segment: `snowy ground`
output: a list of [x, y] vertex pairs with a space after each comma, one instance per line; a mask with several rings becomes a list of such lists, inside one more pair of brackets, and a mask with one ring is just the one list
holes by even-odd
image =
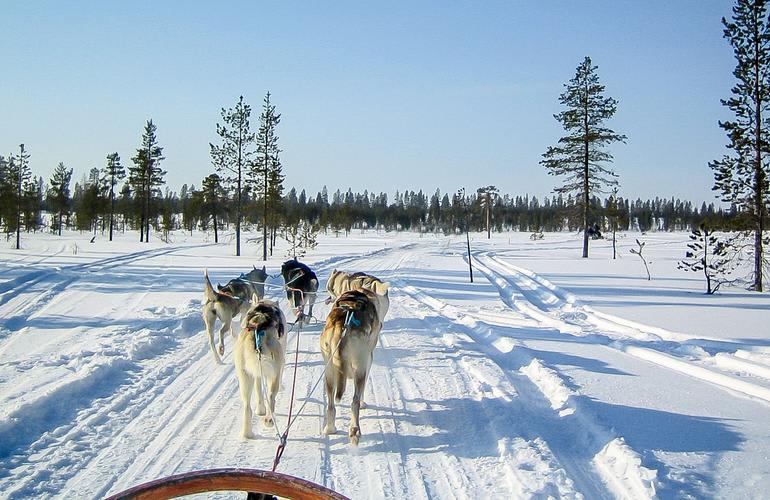
[[[684, 253], [687, 235], [651, 233], [642, 237], [654, 279], [648, 282], [640, 259], [628, 253], [637, 234], [621, 239], [620, 259], [612, 261], [608, 242], [592, 242], [591, 259], [580, 259], [580, 240], [575, 234], [547, 234], [543, 241], [530, 242], [528, 234], [474, 235], [474, 284], [468, 283], [464, 238], [371, 232], [336, 238], [329, 234], [306, 259], [324, 282], [333, 268], [368, 271], [392, 282], [391, 305], [368, 384], [360, 447], [351, 449], [346, 434], [321, 435], [323, 390], [310, 391], [323, 370], [318, 344], [320, 325], [303, 329], [299, 338], [298, 403], [309, 401], [293, 428], [279, 471], [323, 484], [353, 498], [765, 498], [770, 481], [770, 295], [730, 289], [706, 297], [700, 277], [675, 270]], [[171, 243], [139, 244], [135, 234], [121, 235], [112, 243], [78, 234], [25, 236], [23, 251], [0, 249], [0, 498], [96, 498], [153, 479], [190, 470], [231, 466], [270, 469], [276, 446], [275, 433], [255, 420], [256, 440], [240, 441], [238, 386], [231, 361], [233, 339], [227, 338], [226, 365], [216, 365], [209, 350], [200, 315], [204, 266], [214, 281], [224, 282], [259, 263], [253, 241], [235, 258], [232, 244], [213, 244], [206, 236], [177, 233]], [[279, 426], [285, 426], [292, 370], [287, 370], [277, 406]], [[338, 429], [347, 428], [349, 393], [338, 412]], [[275, 274], [286, 252], [282, 247], [266, 265]], [[329, 308], [321, 304], [314, 312], [322, 319]], [[290, 359], [297, 337], [289, 335]]]

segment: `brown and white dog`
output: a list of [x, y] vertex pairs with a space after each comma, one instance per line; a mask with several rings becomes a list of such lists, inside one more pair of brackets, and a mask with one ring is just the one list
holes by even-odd
[[326, 288], [329, 296], [326, 300], [327, 305], [331, 303], [338, 297], [345, 292], [361, 288], [370, 290], [374, 292], [378, 295], [377, 305], [380, 320], [382, 323], [389, 308], [389, 284], [374, 276], [361, 272], [351, 273], [334, 269], [329, 277]]
[[347, 379], [352, 378], [354, 382], [354, 392], [351, 408], [352, 417], [349, 428], [349, 437], [352, 444], [357, 445], [361, 435], [359, 420], [359, 414], [366, 383], [372, 362], [374, 349], [377, 344], [382, 325], [377, 305], [380, 296], [371, 290], [360, 288], [342, 293], [336, 300], [328, 316], [320, 338], [320, 344], [325, 363], [325, 388], [327, 400], [324, 434], [332, 434], [336, 432], [335, 422], [336, 412], [335, 403], [340, 401], [345, 391]]
[[[287, 331], [285, 318], [277, 303], [269, 300], [256, 301], [256, 294], [254, 304], [247, 312], [241, 321], [241, 332], [235, 346], [234, 359], [240, 390], [240, 394], [243, 410], [243, 418], [241, 434], [243, 439], [253, 438], [251, 397], [254, 391], [257, 396], [257, 414], [264, 417], [263, 424], [267, 427], [273, 427], [276, 396], [280, 387], [285, 360]], [[267, 394], [263, 393], [266, 388]], [[267, 397], [267, 408], [265, 401]]]
[[[239, 315], [243, 315], [250, 307], [250, 300], [255, 293], [261, 299], [264, 295], [264, 283], [267, 277], [265, 268], [260, 269], [254, 268], [249, 273], [229, 281], [225, 286], [218, 285], [218, 290], [214, 290], [205, 269], [204, 273], [205, 280], [204, 287], [205, 302], [203, 306], [202, 315], [208, 336], [211, 349], [216, 361], [221, 364], [221, 358], [224, 354], [224, 333], [229, 330], [232, 336], [237, 336], [232, 328], [232, 320]], [[222, 324], [219, 333], [219, 346], [217, 351], [214, 341], [214, 329], [217, 318]]]

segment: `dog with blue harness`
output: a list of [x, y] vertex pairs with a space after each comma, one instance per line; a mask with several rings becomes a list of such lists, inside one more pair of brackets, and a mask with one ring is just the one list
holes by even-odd
[[365, 288], [360, 288], [342, 293], [334, 302], [320, 337], [320, 346], [325, 362], [325, 387], [327, 403], [325, 418], [324, 434], [332, 434], [336, 432], [335, 422], [336, 412], [335, 403], [340, 401], [345, 391], [347, 379], [351, 378], [354, 382], [354, 392], [351, 407], [351, 420], [348, 433], [351, 444], [358, 445], [361, 435], [359, 420], [359, 413], [363, 403], [363, 397], [366, 383], [372, 363], [374, 349], [377, 344], [382, 325], [381, 315], [378, 309], [381, 299], [377, 293]]
[[252, 394], [256, 392], [256, 413], [263, 417], [263, 426], [272, 427], [276, 424], [274, 416], [276, 397], [280, 388], [286, 353], [287, 333], [286, 318], [276, 302], [268, 300], [259, 301], [255, 294], [252, 305], [241, 321], [241, 332], [235, 346], [234, 359], [240, 390], [243, 414], [241, 437], [245, 439], [253, 438], [252, 426], [253, 408], [251, 404]]

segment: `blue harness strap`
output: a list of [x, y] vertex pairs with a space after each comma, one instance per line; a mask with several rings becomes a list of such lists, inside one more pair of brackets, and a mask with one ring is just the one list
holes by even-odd
[[357, 327], [361, 326], [361, 321], [356, 319], [354, 316], [354, 311], [352, 310], [348, 310], [346, 314], [346, 319], [344, 324], [345, 328], [352, 324], [353, 326]]
[[263, 341], [265, 337], [265, 331], [263, 330], [258, 330], [256, 331], [255, 332], [255, 347], [257, 351], [261, 352]]

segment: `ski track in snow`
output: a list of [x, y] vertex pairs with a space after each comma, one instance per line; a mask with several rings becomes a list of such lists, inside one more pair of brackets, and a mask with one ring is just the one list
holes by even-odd
[[[659, 473], [613, 429], [607, 428], [581, 403], [580, 388], [497, 325], [525, 325], [569, 335], [588, 336], [593, 343], [759, 400], [770, 401], [770, 350], [758, 346], [722, 353], [723, 343], [642, 325], [596, 311], [550, 281], [486, 252], [475, 256], [474, 265], [495, 287], [512, 314], [463, 307], [417, 287], [406, 269], [422, 269], [431, 255], [412, 243], [365, 253], [331, 257], [312, 264], [322, 284], [333, 267], [368, 271], [392, 282], [391, 306], [377, 347], [361, 413], [362, 439], [358, 448], [349, 445], [347, 435], [353, 384], [337, 407], [336, 435], [322, 436], [325, 401], [322, 383], [311, 393], [324, 368], [317, 344], [322, 324], [289, 333], [286, 370], [275, 410], [280, 430], [286, 425], [296, 341], [299, 337], [296, 412], [308, 401], [291, 428], [288, 446], [277, 471], [306, 478], [355, 498], [654, 498]], [[225, 365], [214, 364], [203, 329], [198, 299], [172, 306], [141, 310], [148, 292], [135, 292], [124, 314], [140, 315], [127, 326], [73, 327], [67, 336], [94, 336], [91, 347], [61, 348], [57, 356], [8, 361], [3, 368], [18, 377], [49, 369], [17, 391], [0, 381], [5, 406], [0, 412], [0, 498], [99, 498], [148, 480], [196, 469], [231, 466], [270, 469], [277, 445], [275, 430], [263, 428], [260, 417], [254, 419], [255, 440], [239, 439], [241, 409], [229, 338]], [[131, 253], [53, 270], [32, 270], [0, 284], [0, 311], [4, 312], [0, 334], [0, 355], [31, 319], [44, 316], [48, 307], [65, 298], [68, 288], [92, 274], [195, 247], [184, 245]], [[320, 289], [315, 311], [320, 319], [328, 310]], [[282, 292], [271, 287], [266, 295], [282, 299]]]
[[[592, 335], [598, 342], [644, 360], [713, 384], [718, 387], [770, 403], [770, 366], [760, 362], [743, 361], [730, 353], [718, 353], [712, 356], [703, 347], [713, 349], [714, 342], [697, 340], [688, 335], [630, 321], [601, 312], [580, 303], [574, 295], [560, 288], [534, 273], [505, 262], [495, 256], [485, 253], [476, 256], [475, 265], [497, 287], [504, 302], [521, 313], [567, 334], [574, 335]], [[741, 373], [750, 374], [751, 378], [741, 377]], [[752, 349], [761, 349], [760, 345]]]

